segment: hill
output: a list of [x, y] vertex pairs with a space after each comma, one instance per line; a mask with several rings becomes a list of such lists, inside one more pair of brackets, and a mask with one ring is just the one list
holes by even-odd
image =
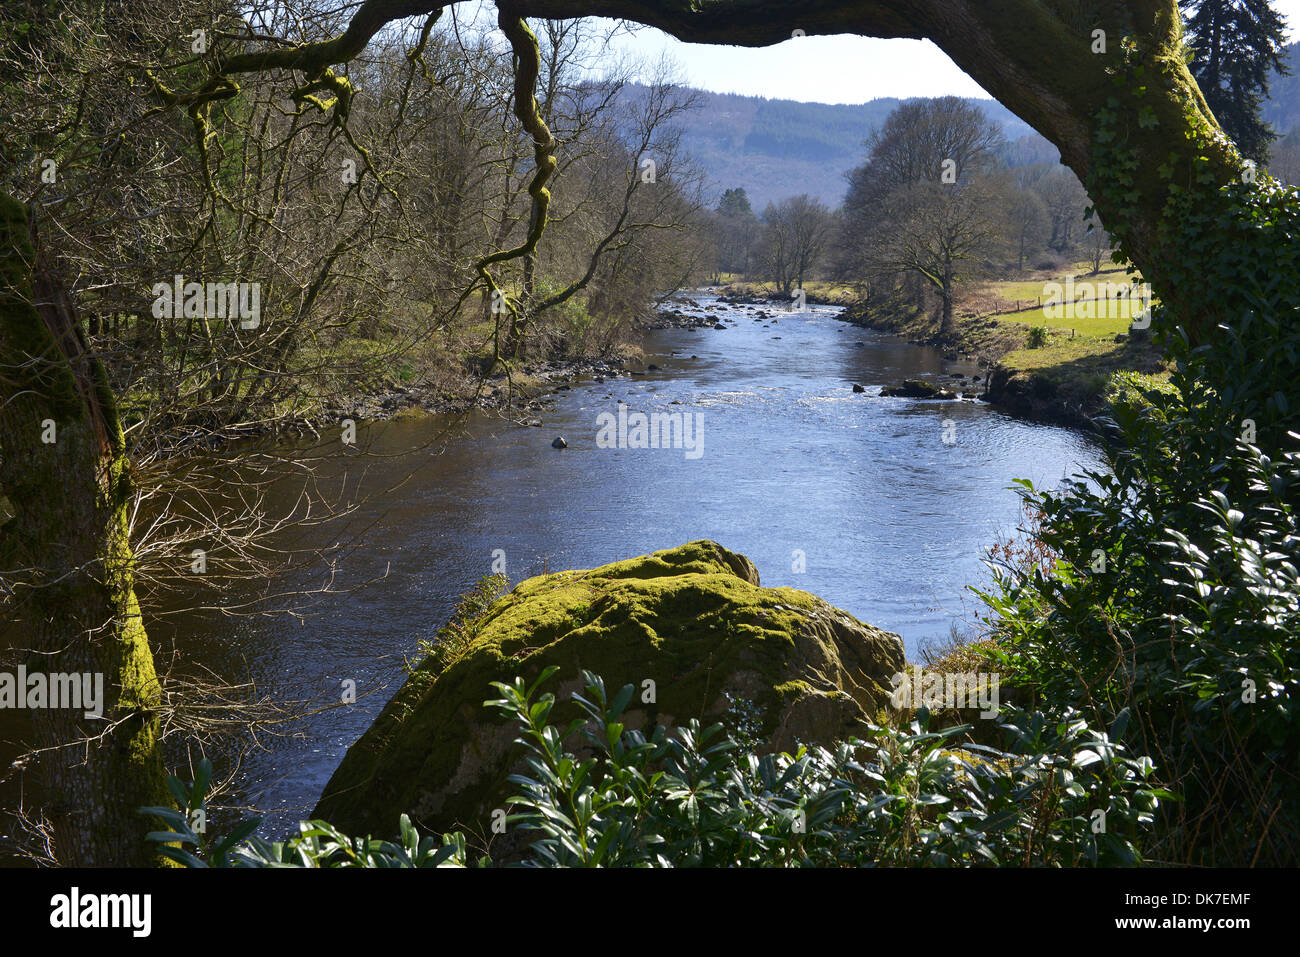
[[[903, 100], [884, 97], [856, 105], [834, 105], [699, 91], [700, 105], [682, 121], [684, 148], [704, 170], [710, 206], [726, 188], [744, 187], [757, 213], [770, 201], [806, 192], [833, 207], [839, 204], [845, 190], [844, 173], [861, 163], [865, 155], [864, 141]], [[973, 100], [1014, 140], [1033, 133], [1029, 126], [993, 100]], [[644, 87], [629, 87], [628, 96], [644, 96]]]
[[1268, 122], [1284, 137], [1300, 126], [1300, 70], [1296, 70], [1300, 62], [1300, 42], [1287, 46], [1287, 63], [1291, 75], [1283, 76], [1274, 71], [1270, 76], [1270, 96], [1264, 105], [1262, 112], [1263, 118]]
[[[864, 160], [864, 141], [903, 100], [882, 97], [862, 104], [837, 105], [697, 91], [701, 104], [682, 121], [684, 147], [705, 172], [708, 204], [714, 205], [724, 188], [744, 187], [757, 213], [769, 202], [806, 192], [835, 208], [845, 192], [844, 174]], [[1263, 108], [1263, 116], [1285, 137], [1300, 126], [1300, 44], [1287, 47], [1290, 76], [1272, 74], [1270, 96]], [[1026, 124], [995, 100], [971, 100], [1002, 127], [1011, 145], [1007, 159], [1013, 165], [1056, 158], [1056, 152]], [[631, 86], [626, 94], [633, 97], [644, 96], [644, 87]]]

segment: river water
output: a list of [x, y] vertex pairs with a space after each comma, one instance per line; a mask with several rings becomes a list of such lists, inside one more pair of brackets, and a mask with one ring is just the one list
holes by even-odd
[[[986, 580], [981, 550], [1019, 523], [1019, 498], [1007, 487], [1018, 477], [1046, 486], [1102, 460], [1089, 438], [1072, 430], [1015, 420], [978, 401], [937, 402], [878, 397], [880, 387], [956, 368], [935, 351], [841, 323], [832, 307], [769, 312], [777, 321], [754, 321], [758, 308], [720, 305], [704, 295], [697, 300], [736, 322], [726, 329], [660, 330], [645, 336], [646, 360], [659, 368], [644, 375], [577, 382], [543, 413], [543, 428], [525, 427], [479, 413], [459, 420], [455, 434], [430, 446], [453, 422], [444, 416], [364, 426], [358, 445], [370, 454], [326, 456], [316, 466], [325, 479], [346, 477], [375, 493], [344, 523], [295, 533], [299, 545], [324, 547], [351, 533], [365, 544], [341, 558], [332, 584], [343, 592], [320, 599], [304, 623], [285, 616], [231, 618], [207, 612], [146, 623], [153, 638], [228, 677], [253, 679], [261, 692], [287, 699], [338, 700], [345, 682], [356, 682], [358, 702], [319, 711], [294, 737], [265, 736], [266, 749], [246, 755], [235, 780], [237, 800], [269, 812], [268, 836], [308, 813], [348, 746], [358, 738], [403, 679], [403, 659], [446, 620], [456, 600], [503, 557], [512, 583], [540, 571], [593, 566], [702, 538], [713, 539], [753, 560], [764, 583], [810, 590], [865, 621], [902, 635], [911, 658], [923, 642], [944, 636], [977, 607], [964, 588]], [[620, 399], [630, 412], [698, 414], [703, 450], [598, 447], [598, 418], [618, 414]], [[317, 586], [320, 569], [275, 583], [282, 591]], [[261, 592], [266, 582], [248, 583], [248, 593], [225, 596], [234, 605]], [[550, 447], [557, 434], [567, 439], [567, 450]]]

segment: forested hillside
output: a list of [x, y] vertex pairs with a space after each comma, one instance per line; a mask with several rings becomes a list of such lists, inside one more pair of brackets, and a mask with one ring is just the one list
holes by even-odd
[[[806, 193], [834, 208], [843, 198], [847, 186], [843, 175], [860, 161], [863, 141], [902, 101], [895, 98], [881, 98], [854, 105], [812, 103], [700, 91], [699, 107], [682, 121], [684, 150], [697, 161], [705, 175], [706, 195], [712, 200], [726, 188], [744, 187], [756, 209], [790, 195]], [[1288, 47], [1291, 76], [1274, 75], [1262, 115], [1285, 138], [1300, 126], [1300, 71], [1296, 71], [1298, 42]], [[1001, 126], [1006, 137], [1012, 143], [1033, 132], [1029, 126], [993, 100], [976, 100], [987, 116]], [[629, 95], [644, 96], [644, 88], [630, 87]]]
[[[805, 193], [835, 208], [846, 191], [845, 173], [861, 161], [864, 140], [902, 101], [895, 98], [880, 98], [858, 105], [831, 105], [700, 91], [698, 107], [681, 119], [683, 151], [697, 162], [704, 172], [706, 200], [713, 201], [726, 188], [743, 187], [757, 210], [787, 196]], [[1028, 126], [995, 101], [977, 101], [988, 117], [1001, 125], [1008, 139], [1014, 141], [1032, 132]], [[628, 87], [629, 97], [644, 97], [645, 87]]]
[[1262, 112], [1264, 120], [1273, 125], [1280, 135], [1284, 138], [1300, 125], [1300, 72], [1296, 71], [1298, 49], [1300, 49], [1300, 43], [1294, 43], [1287, 47], [1287, 59], [1290, 72], [1290, 76], [1283, 76], [1273, 73], [1270, 82], [1270, 95], [1264, 104]]

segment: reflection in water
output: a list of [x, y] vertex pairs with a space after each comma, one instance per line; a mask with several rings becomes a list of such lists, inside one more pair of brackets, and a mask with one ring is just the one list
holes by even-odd
[[[355, 680], [361, 699], [353, 706], [324, 711], [311, 719], [303, 738], [269, 738], [270, 751], [253, 753], [241, 773], [239, 798], [273, 813], [269, 834], [308, 812], [348, 746], [360, 735], [403, 678], [403, 660], [446, 619], [457, 597], [490, 571], [494, 551], [503, 550], [512, 582], [542, 571], [595, 565], [707, 537], [753, 559], [765, 585], [786, 585], [814, 592], [868, 622], [903, 635], [910, 655], [922, 639], [941, 636], [972, 609], [964, 588], [985, 578], [980, 551], [1019, 520], [1018, 498], [1006, 487], [1017, 477], [1048, 485], [1101, 460], [1087, 438], [1073, 431], [1016, 421], [976, 401], [924, 402], [878, 396], [879, 387], [944, 369], [939, 353], [843, 325], [826, 306], [778, 316], [775, 326], [754, 322], [752, 308], [719, 306], [717, 314], [741, 320], [727, 329], [653, 332], [644, 343], [657, 372], [575, 385], [545, 415], [543, 429], [519, 427], [486, 415], [471, 416], [453, 439], [425, 447], [449, 422], [435, 418], [376, 425], [368, 437], [371, 451], [411, 455], [326, 457], [318, 467], [328, 478], [361, 482], [376, 495], [346, 522], [366, 543], [342, 559], [339, 587], [386, 575], [379, 583], [324, 599], [305, 624], [288, 617], [240, 618], [193, 614], [147, 622], [153, 638], [232, 678], [252, 677], [262, 691], [293, 700], [339, 693], [342, 681]], [[598, 417], [617, 412], [620, 399], [635, 412], [701, 414], [704, 454], [690, 459], [681, 448], [602, 448], [597, 446]], [[330, 545], [348, 534], [337, 525], [295, 532], [296, 545]], [[304, 574], [284, 587], [314, 587], [317, 578]], [[557, 434], [568, 440], [567, 450], [551, 448]]]

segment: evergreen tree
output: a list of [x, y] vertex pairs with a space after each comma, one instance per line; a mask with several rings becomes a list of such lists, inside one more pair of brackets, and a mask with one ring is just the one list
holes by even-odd
[[1180, 0], [1193, 53], [1192, 71], [1215, 117], [1243, 154], [1261, 164], [1265, 163], [1276, 134], [1260, 115], [1261, 102], [1268, 97], [1270, 71], [1274, 69], [1285, 75], [1285, 23], [1267, 0]]
[[753, 219], [754, 215], [746, 192], [743, 186], [735, 189], [728, 189], [723, 193], [716, 211], [725, 216], [744, 219]]

